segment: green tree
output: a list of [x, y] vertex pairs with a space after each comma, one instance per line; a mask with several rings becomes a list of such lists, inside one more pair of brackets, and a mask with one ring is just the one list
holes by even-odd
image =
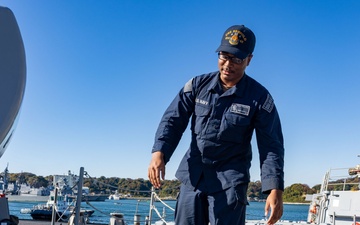
[[262, 190], [261, 181], [254, 181], [256, 182], [251, 182], [249, 183], [247, 192], [247, 196], [252, 199], [265, 199], [266, 197], [266, 195], [262, 193]]
[[[165, 180], [163, 183], [161, 190], [159, 192], [159, 196], [160, 198], [169, 197], [176, 198], [179, 192], [180, 186], [180, 181], [176, 180]], [[149, 183], [151, 186], [150, 182]]]
[[308, 194], [313, 194], [312, 189], [310, 189], [308, 185], [304, 184], [296, 183], [298, 184], [294, 184], [289, 187], [286, 187], [284, 191], [283, 198], [284, 202], [305, 202], [305, 195]]

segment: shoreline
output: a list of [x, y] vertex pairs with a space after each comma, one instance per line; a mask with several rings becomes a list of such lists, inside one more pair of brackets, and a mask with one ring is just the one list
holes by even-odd
[[49, 198], [49, 196], [45, 196], [27, 195], [6, 195], [6, 199], [7, 198], [9, 202], [47, 202], [47, 201]]
[[[9, 202], [47, 202], [49, 196], [45, 196], [19, 195], [7, 195], [6, 198], [7, 198]], [[148, 201], [152, 198], [148, 197], [128, 197], [120, 200], [126, 200], [126, 199], [130, 200], [147, 201]], [[283, 204], [302, 205], [310, 205], [310, 202], [283, 202]], [[163, 198], [162, 201], [176, 201], [176, 198]], [[117, 201], [115, 200], [111, 200], [107, 199], [104, 201]], [[266, 200], [262, 201], [253, 201], [256, 202], [266, 202]]]
[[300, 203], [292, 202], [283, 202], [283, 204], [287, 204], [298, 205], [310, 205], [310, 202], [306, 203], [307, 202], [303, 203], [299, 202]]

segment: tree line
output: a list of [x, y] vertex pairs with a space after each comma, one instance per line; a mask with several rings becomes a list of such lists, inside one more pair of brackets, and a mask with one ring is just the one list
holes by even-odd
[[[135, 197], [150, 197], [150, 191], [152, 186], [149, 180], [145, 180], [141, 178], [137, 179], [112, 177], [108, 178], [102, 176], [98, 178], [84, 178], [84, 185], [82, 186], [89, 187], [90, 193], [103, 194], [111, 194], [117, 191], [124, 194], [128, 194]], [[320, 184], [314, 186], [310, 188], [309, 185], [297, 183], [289, 186], [284, 189], [283, 198], [284, 202], [293, 202], [302, 203], [306, 202], [304, 197], [308, 194], [312, 194], [319, 193], [321, 186]], [[31, 173], [24, 172], [22, 173], [9, 173], [9, 183], [25, 183], [30, 186], [35, 188], [46, 187], [52, 185], [53, 176], [47, 176], [45, 177], [36, 175]], [[161, 190], [158, 190], [158, 195], [163, 198], [168, 197], [176, 198], [179, 191], [180, 182], [177, 180], [164, 180]], [[250, 181], [247, 193], [248, 199], [256, 201], [266, 199], [267, 196], [261, 191], [261, 181], [256, 181], [251, 183]], [[344, 188], [351, 190], [359, 190], [359, 177], [357, 177], [346, 181], [352, 184], [348, 184], [344, 187], [343, 180], [334, 181], [333, 185], [329, 185], [329, 190], [341, 190]]]

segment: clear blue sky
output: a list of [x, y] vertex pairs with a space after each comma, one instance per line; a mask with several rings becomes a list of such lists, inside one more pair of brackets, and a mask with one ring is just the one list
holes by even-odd
[[[329, 168], [354, 166], [360, 162], [357, 156], [360, 152], [360, 12], [360, 1], [355, 0], [341, 1], [284, 0], [278, 1], [173, 1], [169, 0], [151, 1], [95, 1], [1, 0], [0, 5], [9, 7], [14, 12], [21, 30], [26, 50], [27, 64], [27, 86], [17, 129], [7, 150], [0, 160], [0, 171], [9, 163], [10, 173], [29, 172], [43, 176], [66, 173], [70, 170], [77, 174], [81, 166], [93, 177], [147, 178], [147, 169], [150, 159], [154, 136], [159, 121], [164, 111], [177, 92], [193, 76], [217, 70], [217, 56], [215, 51], [226, 28], [235, 24], [244, 24], [252, 29], [258, 38], [251, 64], [246, 72], [265, 86], [272, 94], [281, 117], [285, 142], [285, 174], [286, 186], [296, 183], [319, 184], [324, 174]], [[173, 179], [177, 167], [189, 144], [189, 131], [187, 131], [167, 167], [166, 179]], [[259, 180], [259, 165], [255, 142], [251, 181]]]

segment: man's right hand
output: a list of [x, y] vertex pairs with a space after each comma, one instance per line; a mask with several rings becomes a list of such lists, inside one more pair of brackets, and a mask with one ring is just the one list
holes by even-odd
[[165, 177], [165, 164], [164, 160], [163, 153], [159, 151], [152, 153], [152, 157], [148, 170], [148, 177], [151, 183], [155, 188], [160, 188], [161, 186], [161, 184], [160, 177], [163, 181]]

